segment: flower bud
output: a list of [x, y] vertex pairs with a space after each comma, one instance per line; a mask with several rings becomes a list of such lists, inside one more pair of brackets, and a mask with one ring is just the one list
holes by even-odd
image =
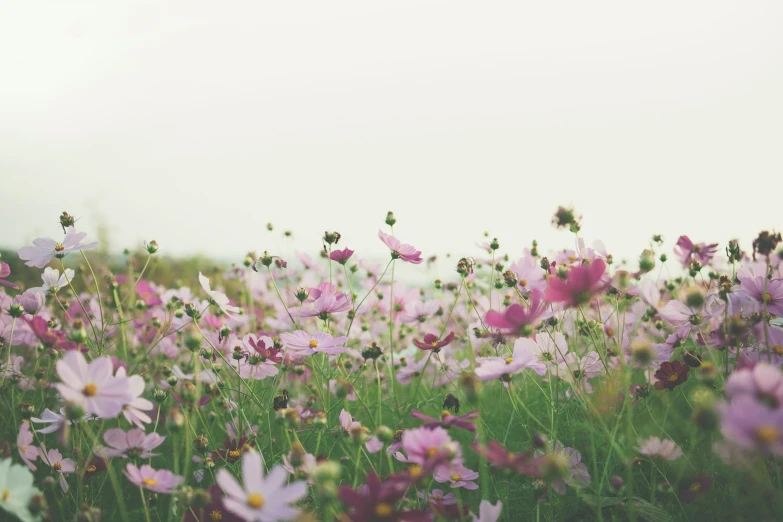
[[150, 255], [154, 254], [158, 251], [159, 247], [157, 241], [153, 240], [147, 243], [145, 241], [145, 248]]
[[84, 504], [78, 512], [77, 512], [75, 520], [77, 522], [100, 522], [102, 512], [98, 507], [91, 506]]
[[30, 290], [26, 290], [24, 293], [17, 297], [18, 302], [22, 307], [25, 313], [32, 315], [36, 315], [44, 306], [46, 298], [44, 292]]
[[84, 409], [80, 405], [70, 402], [65, 405], [65, 415], [67, 419], [73, 422], [79, 421], [84, 417], [85, 413]]
[[701, 288], [694, 286], [687, 288], [685, 299], [687, 305], [691, 308], [696, 309], [701, 308], [704, 304], [705, 300], [705, 296], [703, 291]]
[[185, 418], [180, 409], [175, 408], [169, 411], [166, 418], [166, 425], [168, 429], [174, 432], [177, 432], [181, 430], [185, 423]]
[[63, 211], [59, 219], [62, 228], [64, 233], [66, 228], [75, 225], [75, 218], [69, 214], [67, 212]]
[[653, 252], [649, 249], [645, 249], [640, 256], [639, 261], [639, 271], [642, 273], [646, 273], [651, 271], [655, 266], [655, 256]]
[[328, 244], [337, 244], [341, 237], [341, 233], [334, 231], [327, 231], [324, 233], [323, 240]]
[[383, 442], [387, 444], [391, 443], [393, 441], [395, 433], [392, 429], [387, 426], [382, 425], [377, 428], [376, 433], [377, 438]]
[[541, 433], [534, 433], [532, 437], [532, 442], [533, 446], [539, 449], [543, 449], [546, 447], [548, 440], [547, 436]]
[[397, 222], [395, 217], [392, 211], [388, 211], [386, 216], [385, 223], [390, 226], [393, 226]]
[[311, 474], [311, 476], [316, 483], [327, 482], [335, 482], [339, 480], [342, 472], [342, 468], [338, 462], [329, 460], [320, 462], [316, 465]]
[[22, 305], [21, 305], [17, 303], [12, 303], [8, 309], [9, 316], [10, 314], [12, 318], [17, 318], [21, 317], [24, 313], [24, 309], [23, 309]]
[[654, 355], [654, 348], [652, 343], [647, 337], [636, 337], [631, 343], [631, 354], [632, 360], [640, 365], [645, 365], [653, 359]]
[[303, 302], [308, 298], [309, 294], [309, 290], [305, 287], [298, 287], [295, 292], [295, 296], [298, 301]]
[[21, 415], [23, 419], [30, 419], [35, 412], [35, 407], [31, 403], [23, 402], [18, 405]]

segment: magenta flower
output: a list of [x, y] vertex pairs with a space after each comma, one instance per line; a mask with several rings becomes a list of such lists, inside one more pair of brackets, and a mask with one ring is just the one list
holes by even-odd
[[217, 472], [217, 483], [225, 494], [223, 501], [226, 509], [248, 522], [264, 522], [294, 519], [301, 511], [291, 505], [307, 495], [307, 484], [303, 480], [287, 485], [288, 473], [282, 466], [274, 466], [265, 478], [261, 454], [255, 451], [249, 451], [244, 454], [242, 461], [242, 472], [244, 487], [224, 467]]
[[14, 290], [18, 290], [19, 288], [18, 286], [10, 282], [5, 280], [11, 273], [10, 267], [7, 263], [0, 262], [0, 285], [14, 289]]
[[432, 521], [432, 515], [426, 511], [398, 511], [395, 507], [404, 495], [407, 488], [407, 480], [404, 476], [405, 481], [392, 480], [390, 476], [383, 482], [379, 479], [375, 471], [371, 469], [366, 478], [366, 485], [355, 490], [349, 486], [344, 485], [339, 488], [339, 499], [352, 510], [347, 515], [352, 522], [417, 522]]
[[684, 235], [679, 237], [675, 247], [674, 252], [684, 267], [689, 267], [692, 261], [696, 260], [703, 266], [708, 266], [717, 250], [718, 243], [708, 244], [703, 243], [695, 244], [686, 236]]
[[550, 277], [546, 297], [549, 302], [562, 302], [567, 306], [577, 306], [588, 303], [592, 296], [602, 291], [607, 286], [602, 280], [606, 267], [605, 262], [600, 258], [590, 263], [574, 267], [569, 270], [565, 280], [556, 277]]
[[145, 434], [143, 430], [136, 428], [126, 432], [121, 429], [115, 428], [106, 431], [104, 435], [104, 441], [111, 447], [100, 450], [101, 456], [109, 457], [138, 458], [149, 458], [159, 455], [151, 451], [163, 443], [166, 437], [160, 435], [156, 433]]
[[60, 259], [69, 253], [75, 251], [90, 250], [96, 248], [98, 244], [97, 242], [86, 244], [80, 242], [88, 235], [84, 232], [77, 233], [72, 225], [66, 228], [66, 234], [61, 243], [49, 238], [38, 238], [33, 241], [33, 247], [24, 247], [18, 250], [18, 254], [21, 259], [26, 261], [26, 265], [32, 267], [43, 268], [55, 257]]
[[339, 346], [346, 342], [348, 338], [344, 336], [334, 338], [330, 334], [323, 332], [319, 332], [311, 334], [301, 330], [293, 331], [280, 334], [280, 338], [288, 348], [295, 351], [301, 355], [310, 355], [314, 353], [326, 353], [330, 355], [336, 355], [344, 352], [348, 349], [344, 346]]
[[122, 412], [124, 405], [132, 400], [128, 388], [128, 379], [124, 377], [113, 377], [111, 358], [106, 356], [95, 359], [91, 363], [87, 363], [80, 351], [70, 351], [60, 360], [56, 362], [57, 372], [62, 382], [55, 386], [65, 400], [76, 403], [83, 407], [86, 413], [90, 413], [103, 418], [115, 418]]
[[143, 465], [139, 468], [129, 462], [123, 472], [131, 483], [142, 488], [161, 494], [172, 494], [175, 488], [183, 483], [183, 477], [178, 475], [174, 475], [171, 471], [163, 469], [157, 471], [147, 464]]
[[157, 294], [148, 281], [141, 279], [136, 285], [135, 290], [140, 299], [149, 307], [160, 305], [162, 304], [162, 300]]
[[547, 303], [542, 292], [538, 290], [532, 290], [529, 299], [529, 304], [527, 307], [514, 303], [507, 307], [503, 313], [495, 311], [491, 311], [486, 314], [484, 320], [487, 326], [507, 331], [525, 336], [532, 334], [535, 328], [543, 318], [546, 311]]
[[437, 353], [444, 347], [451, 343], [455, 337], [453, 330], [443, 340], [439, 340], [436, 335], [429, 333], [424, 336], [423, 342], [414, 339], [413, 344], [420, 349], [428, 351], [431, 350], [436, 353]]
[[392, 251], [391, 253], [392, 259], [401, 259], [406, 262], [414, 264], [420, 264], [423, 260], [421, 257], [421, 252], [417, 250], [412, 246], [407, 244], [402, 244], [398, 239], [393, 236], [386, 234], [379, 230], [379, 237], [384, 244]]
[[335, 261], [344, 266], [353, 254], [355, 252], [347, 248], [346, 248], [342, 250], [335, 250], [331, 252], [329, 258], [333, 261]]

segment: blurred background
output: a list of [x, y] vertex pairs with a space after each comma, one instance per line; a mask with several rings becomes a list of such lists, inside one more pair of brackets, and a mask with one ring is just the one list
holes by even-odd
[[16, 249], [38, 236], [61, 237], [57, 218], [63, 210], [80, 218], [77, 224], [112, 254], [156, 238], [164, 254], [239, 262], [250, 249], [291, 256], [295, 248], [317, 253], [324, 230], [337, 230], [359, 257], [385, 257], [387, 250], [376, 237], [388, 210], [395, 212], [397, 237], [430, 255], [480, 255], [484, 232], [500, 240], [502, 250], [518, 256], [536, 238], [543, 253], [573, 246], [573, 236], [549, 224], [558, 205], [575, 205], [587, 243], [601, 238], [616, 258], [636, 259], [653, 234], [664, 234], [667, 252], [681, 233], [696, 241], [721, 242], [738, 237], [744, 249], [761, 229], [781, 228], [780, 190], [783, 129], [783, 2], [516, 2], [484, 4], [457, 1], [339, 2], [0, 2], [0, 221], [0, 247]]

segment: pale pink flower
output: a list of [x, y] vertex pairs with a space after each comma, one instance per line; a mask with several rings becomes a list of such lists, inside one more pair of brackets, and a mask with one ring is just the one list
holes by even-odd
[[457, 461], [448, 466], [438, 466], [434, 473], [435, 480], [439, 482], [449, 482], [452, 488], [464, 488], [470, 490], [478, 489], [478, 485], [474, 482], [478, 477], [478, 473], [465, 467], [461, 462]]
[[497, 522], [500, 518], [502, 510], [502, 503], [499, 499], [494, 506], [488, 500], [482, 500], [479, 506], [479, 516], [473, 515], [473, 522]]
[[34, 436], [30, 429], [30, 422], [24, 419], [21, 424], [17, 437], [17, 448], [20, 456], [31, 471], [36, 471], [37, 467], [32, 463], [39, 457], [38, 449], [32, 445], [34, 440]]
[[421, 257], [421, 252], [417, 250], [412, 246], [408, 244], [402, 244], [398, 239], [393, 236], [386, 234], [379, 230], [379, 237], [384, 244], [392, 251], [392, 259], [401, 259], [404, 261], [414, 264], [420, 264], [423, 260]]
[[513, 375], [527, 369], [531, 369], [540, 375], [544, 375], [547, 370], [546, 364], [539, 358], [540, 352], [535, 342], [526, 338], [520, 338], [516, 340], [512, 356], [507, 358], [499, 357], [493, 357], [477, 358], [476, 361], [480, 364], [475, 370], [476, 376], [481, 380], [490, 380]]
[[18, 250], [18, 254], [21, 259], [26, 261], [26, 265], [32, 267], [43, 268], [54, 258], [62, 258], [69, 253], [74, 251], [89, 250], [96, 248], [98, 244], [97, 242], [82, 245], [81, 241], [88, 235], [84, 232], [76, 232], [73, 226], [66, 227], [66, 234], [61, 243], [49, 238], [38, 238], [33, 241], [34, 246], [28, 247], [24, 247]]
[[[128, 377], [128, 392], [130, 396], [130, 400], [124, 406], [122, 412], [127, 421], [135, 425], [143, 430], [145, 425], [151, 423], [151, 419], [144, 411], [151, 411], [154, 407], [152, 402], [141, 397], [145, 389], [145, 381], [141, 376], [136, 375]], [[124, 367], [118, 367], [115, 378], [123, 378], [127, 375]]]
[[215, 290], [211, 290], [209, 279], [199, 272], [199, 280], [202, 287], [209, 296], [211, 301], [221, 310], [227, 315], [231, 316], [231, 314], [239, 312], [239, 308], [235, 306], [229, 305], [230, 301], [226, 294]]
[[99, 452], [101, 457], [121, 457], [126, 458], [130, 457], [147, 459], [159, 455], [151, 451], [163, 443], [167, 438], [156, 433], [145, 434], [143, 430], [136, 428], [126, 432], [118, 428], [106, 430], [103, 439], [111, 447], [107, 448], [102, 448]]
[[75, 462], [71, 459], [63, 458], [63, 455], [56, 449], [47, 450], [45, 445], [41, 444], [39, 451], [39, 455], [44, 462], [52, 468], [52, 470], [58, 473], [59, 482], [64, 493], [68, 493], [69, 487], [65, 477], [66, 475], [75, 471], [76, 467]]
[[288, 349], [293, 350], [301, 355], [310, 355], [314, 353], [326, 353], [332, 355], [340, 354], [348, 349], [344, 346], [338, 346], [348, 341], [347, 337], [343, 336], [335, 338], [329, 334], [324, 332], [318, 332], [311, 334], [301, 330], [293, 331], [280, 334], [280, 338]]
[[139, 468], [132, 464], [128, 463], [123, 471], [127, 478], [135, 485], [154, 492], [164, 494], [170, 494], [174, 492], [174, 488], [183, 483], [183, 477], [178, 475], [174, 475], [171, 471], [163, 469], [158, 471], [147, 465], [143, 465]]
[[662, 458], [666, 460], [675, 460], [683, 455], [682, 450], [672, 440], [668, 439], [662, 440], [654, 436], [646, 440], [640, 440], [639, 452], [644, 455], [652, 457], [654, 456]]
[[124, 406], [133, 399], [129, 391], [129, 385], [127, 377], [114, 377], [111, 357], [106, 356], [97, 358], [88, 364], [81, 352], [76, 350], [67, 352], [63, 359], [56, 361], [57, 372], [62, 382], [55, 386], [65, 400], [82, 406], [86, 412], [104, 418], [115, 418], [122, 412]]
[[261, 454], [255, 451], [247, 451], [242, 457], [242, 474], [244, 485], [243, 487], [225, 467], [218, 470], [216, 480], [225, 495], [223, 499], [224, 506], [231, 512], [248, 522], [269, 522], [294, 519], [301, 511], [291, 505], [307, 495], [307, 484], [303, 481], [297, 481], [287, 485], [288, 473], [283, 466], [276, 466], [265, 476]]

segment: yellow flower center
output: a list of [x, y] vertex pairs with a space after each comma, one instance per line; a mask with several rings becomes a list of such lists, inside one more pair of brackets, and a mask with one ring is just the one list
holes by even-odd
[[674, 373], [673, 373], [668, 376], [668, 380], [671, 382], [676, 382], [678, 379], [678, 374]]
[[218, 510], [213, 510], [210, 514], [210, 519], [213, 521], [219, 521], [223, 519], [222, 513]]
[[19, 445], [18, 448], [20, 452], [25, 452], [27, 447], [26, 445]]
[[772, 297], [770, 293], [768, 292], [766, 292], [761, 295], [761, 299], [763, 303], [768, 303], [772, 301]]
[[148, 486], [154, 486], [158, 484], [158, 481], [153, 478], [146, 478], [142, 480], [142, 484]]
[[429, 447], [425, 453], [426, 456], [432, 458], [430, 457], [434, 457], [438, 453], [438, 449], [434, 447]]
[[234, 458], [239, 458], [241, 454], [241, 451], [237, 449], [233, 449], [235, 450], [230, 450], [228, 453], [229, 457]]
[[509, 357], [505, 359], [505, 364], [510, 365], [513, 361], [513, 357]]
[[441, 500], [443, 498], [442, 494], [434, 494], [436, 493], [432, 494], [432, 497], [437, 500]]
[[92, 473], [96, 472], [97, 471], [97, 467], [94, 465], [92, 465], [87, 468], [87, 472]]
[[460, 474], [454, 473], [450, 475], [450, 478], [453, 482], [457, 482], [461, 480], [462, 478]]
[[702, 487], [700, 483], [696, 482], [689, 487], [689, 490], [692, 492], [698, 492], [701, 488]]
[[429, 344], [433, 347], [437, 346], [438, 342], [437, 341], [433, 341]]
[[62, 243], [56, 243], [54, 249], [56, 252], [60, 252], [64, 250], [64, 247]]
[[10, 495], [10, 492], [6, 489], [4, 489], [1, 497], [3, 502], [7, 501]]
[[523, 279], [519, 281], [519, 284], [524, 287], [526, 287], [528, 282], [525, 280]]
[[259, 493], [251, 493], [247, 498], [246, 502], [248, 506], [254, 509], [260, 509], [264, 506], [265, 501], [264, 497]]
[[777, 345], [775, 345], [771, 347], [772, 351], [778, 355], [783, 355], [783, 346]]
[[316, 348], [319, 345], [317, 340], [313, 339], [312, 338], [309, 342], [309, 347], [312, 349]]
[[771, 444], [777, 442], [780, 438], [780, 434], [778, 430], [773, 426], [765, 425], [758, 428], [756, 432], [756, 439], [759, 443], [764, 444]]
[[376, 504], [375, 511], [376, 516], [381, 517], [387, 517], [391, 515], [393, 510], [392, 506], [390, 504], [381, 502], [383, 503]]
[[606, 331], [607, 336], [612, 337], [614, 337], [615, 334], [613, 329], [611, 328], [607, 328]]
[[444, 419], [452, 414], [449, 411], [445, 410], [443, 410], [441, 414], [441, 418]]
[[61, 463], [59, 462], [55, 462], [52, 464], [52, 468], [56, 471], [61, 471], [62, 467]]
[[422, 469], [420, 465], [414, 464], [408, 468], [408, 473], [410, 478], [415, 479], [416, 479], [421, 476], [422, 472]]
[[89, 383], [84, 386], [84, 387], [82, 391], [84, 395], [88, 397], [92, 397], [96, 395], [98, 390], [96, 385], [93, 383]]

